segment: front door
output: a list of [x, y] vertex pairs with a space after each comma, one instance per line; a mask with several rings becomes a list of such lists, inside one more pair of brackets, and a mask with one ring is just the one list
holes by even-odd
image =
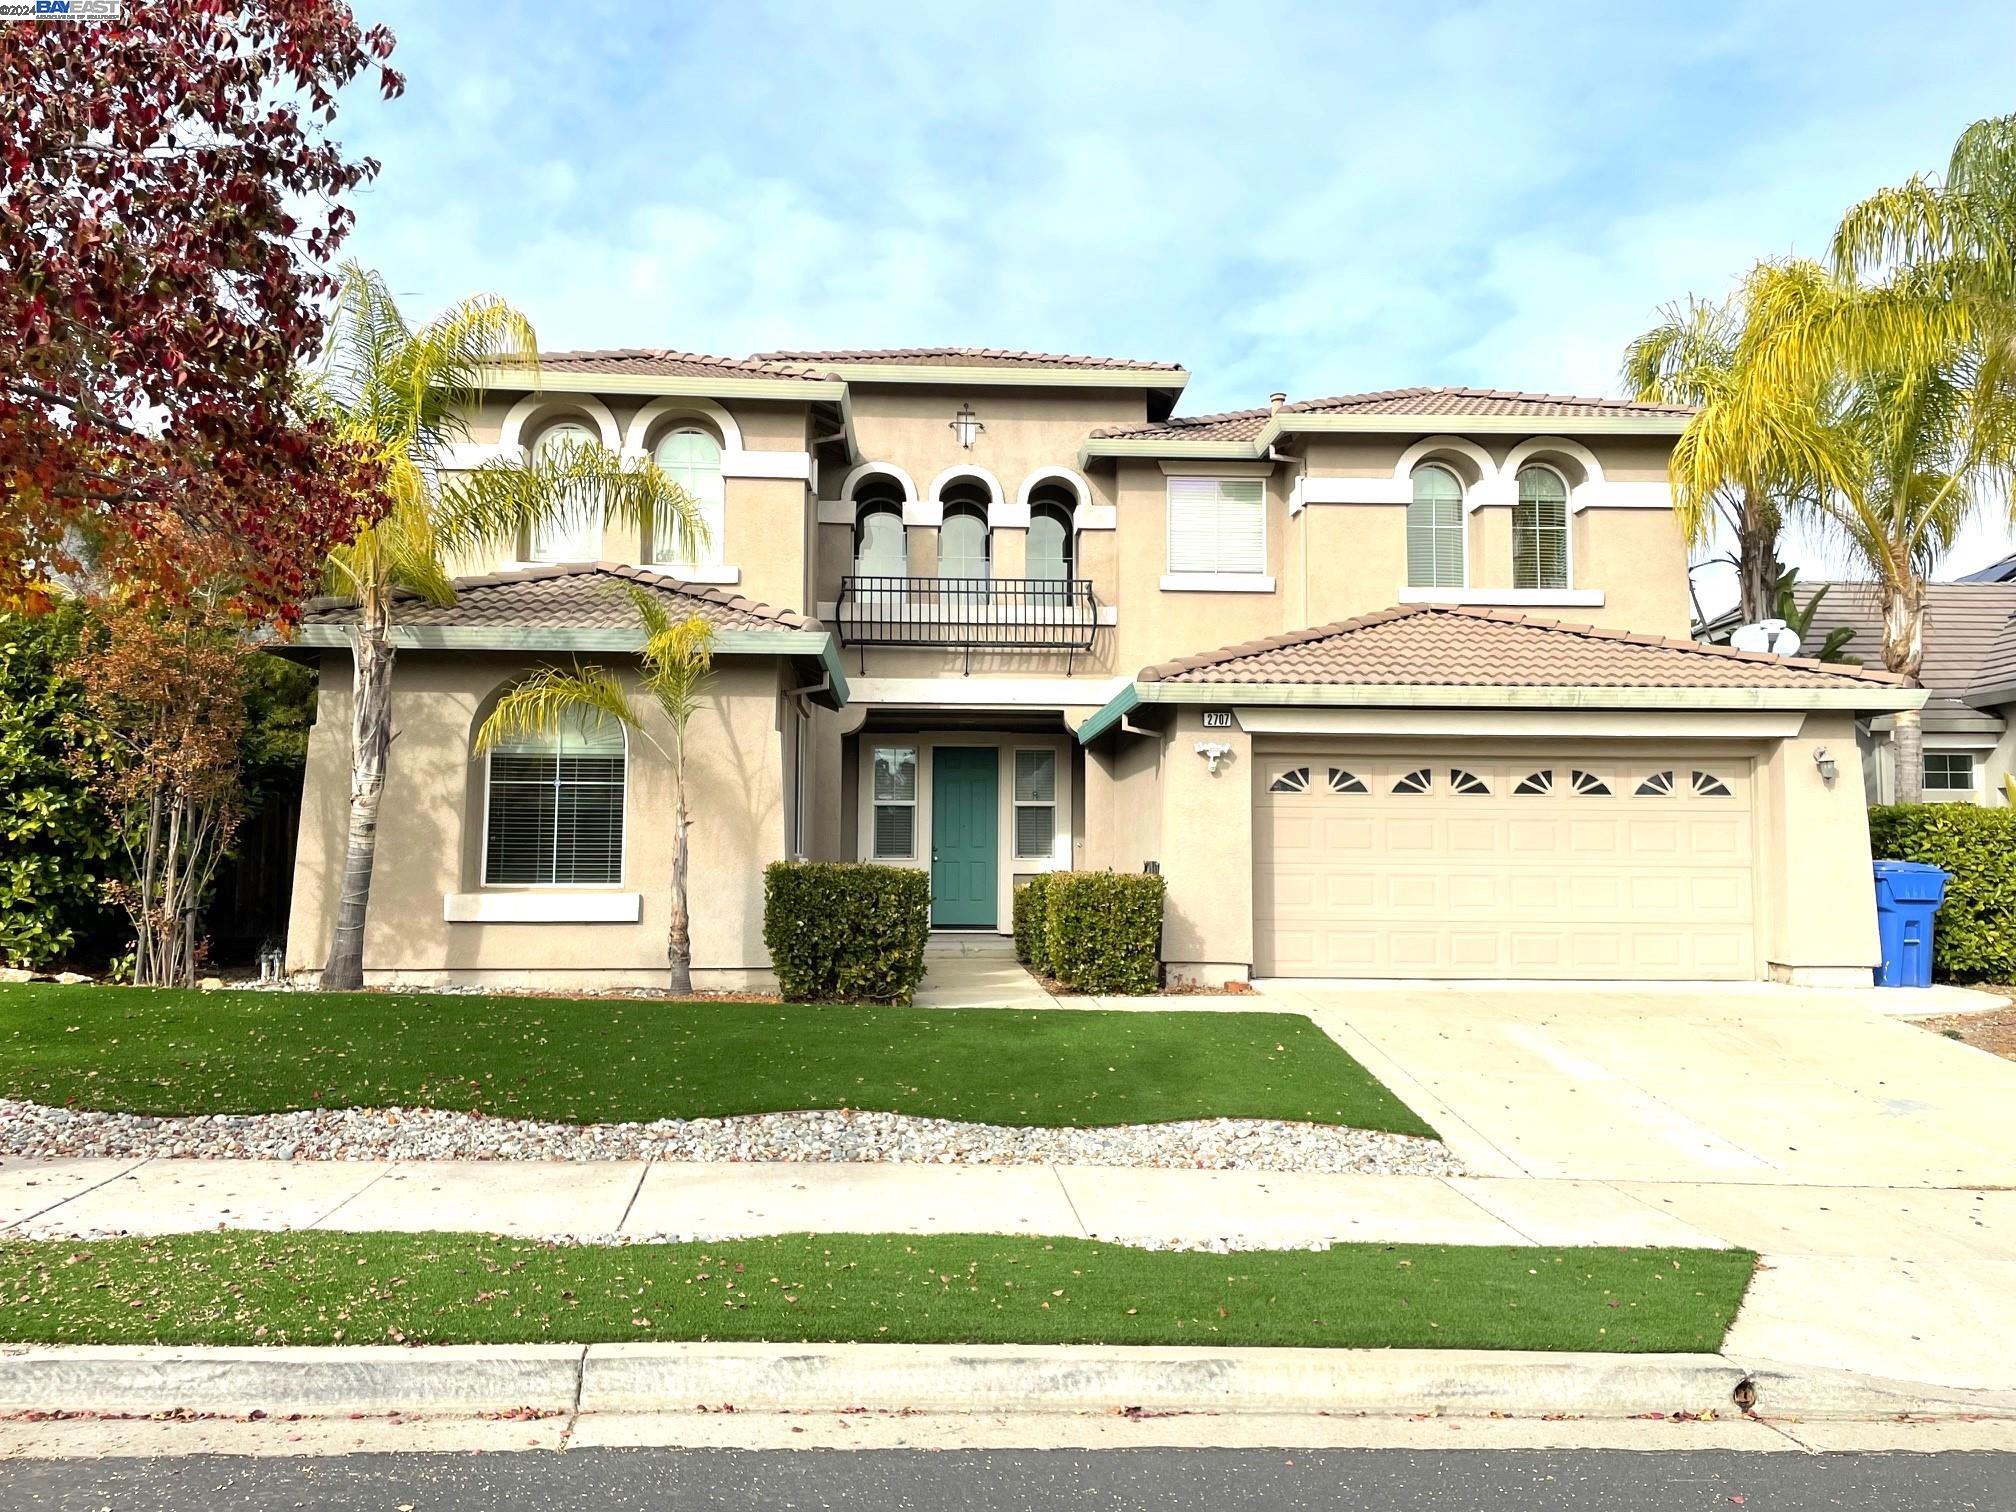
[[933, 751], [932, 804], [932, 922], [935, 927], [962, 928], [997, 927], [997, 816], [998, 752], [992, 748], [938, 746]]

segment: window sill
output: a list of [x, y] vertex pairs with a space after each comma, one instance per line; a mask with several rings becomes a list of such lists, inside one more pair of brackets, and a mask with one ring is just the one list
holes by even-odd
[[1401, 605], [1439, 605], [1443, 606], [1596, 608], [1605, 606], [1605, 591], [1598, 589], [1429, 588], [1407, 587], [1398, 591], [1396, 602]]
[[641, 917], [641, 894], [636, 892], [609, 892], [558, 889], [503, 892], [445, 893], [443, 919], [450, 923], [637, 923]]
[[739, 567], [722, 565], [663, 563], [644, 563], [643, 570], [695, 584], [728, 586], [739, 585], [742, 576]]
[[1277, 584], [1273, 575], [1225, 573], [1182, 573], [1164, 575], [1159, 582], [1163, 592], [1224, 592], [1273, 593]]

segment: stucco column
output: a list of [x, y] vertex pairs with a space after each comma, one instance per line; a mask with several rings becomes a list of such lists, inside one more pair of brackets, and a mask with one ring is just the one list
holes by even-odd
[[[1758, 766], [1758, 787], [1766, 812], [1760, 825], [1759, 901], [1764, 925], [1761, 941], [1772, 980], [1818, 986], [1866, 986], [1879, 959], [1864, 786], [1852, 715], [1808, 715], [1799, 735], [1783, 741]], [[1815, 756], [1823, 748], [1838, 772], [1831, 785], [1824, 780]]]
[[990, 531], [990, 560], [991, 576], [996, 579], [1019, 579], [1026, 576], [1027, 528], [997, 527]]
[[[1160, 859], [1167, 886], [1162, 950], [1170, 981], [1210, 985], [1249, 979], [1252, 955], [1252, 742], [1244, 729], [1205, 729], [1201, 710], [1184, 707], [1175, 715], [1162, 768], [1161, 795], [1163, 809]], [[1230, 748], [1211, 771], [1211, 762], [1196, 749], [1203, 743]]]

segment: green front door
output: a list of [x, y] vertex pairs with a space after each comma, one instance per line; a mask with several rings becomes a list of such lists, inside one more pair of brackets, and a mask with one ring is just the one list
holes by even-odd
[[938, 746], [932, 753], [932, 923], [939, 928], [997, 927], [997, 815], [998, 753], [992, 748]]

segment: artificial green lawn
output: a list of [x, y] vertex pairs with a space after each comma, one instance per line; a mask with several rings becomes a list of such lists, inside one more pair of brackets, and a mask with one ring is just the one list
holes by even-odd
[[1094, 1241], [990, 1236], [797, 1235], [726, 1243], [587, 1247], [459, 1233], [311, 1233], [207, 1232], [158, 1238], [0, 1243], [0, 1341], [60, 1344], [580, 1343], [659, 1340], [1081, 1343], [1709, 1352], [1717, 1350], [1741, 1300], [1756, 1257], [1743, 1251], [1342, 1245], [1325, 1252], [1273, 1251], [1227, 1255], [1143, 1251]]
[[52, 1105], [161, 1114], [257, 1113], [319, 1107], [429, 1107], [562, 1122], [615, 1122], [846, 1107], [1020, 1126], [1102, 1125], [1209, 1117], [1280, 1118], [1433, 1136], [1433, 1132], [1311, 1021], [1292, 1014], [1069, 1010], [952, 1009], [423, 994], [210, 992], [60, 985], [0, 985], [0, 1095]]

